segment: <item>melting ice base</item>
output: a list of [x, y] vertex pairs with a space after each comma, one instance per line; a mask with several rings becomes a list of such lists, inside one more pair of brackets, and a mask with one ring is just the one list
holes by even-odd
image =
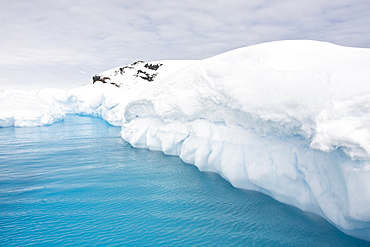
[[[28, 126], [53, 123], [63, 118], [65, 113], [76, 113], [103, 117], [113, 125], [122, 126], [121, 136], [135, 147], [160, 150], [169, 155], [177, 155], [186, 162], [194, 164], [201, 170], [216, 172], [237, 187], [260, 191], [280, 201], [322, 216], [344, 232], [370, 241], [370, 110], [370, 49], [342, 47], [327, 43], [312, 41], [280, 41], [242, 48], [200, 61], [181, 62], [181, 66], [172, 66], [176, 61], [164, 61], [157, 73], [168, 75], [151, 82], [127, 79], [121, 88], [105, 84], [86, 85], [69, 91], [46, 89], [36, 93], [28, 93], [12, 90], [2, 91], [0, 96], [3, 104], [0, 108], [0, 126]], [[120, 81], [123, 77], [118, 76], [110, 79]]]

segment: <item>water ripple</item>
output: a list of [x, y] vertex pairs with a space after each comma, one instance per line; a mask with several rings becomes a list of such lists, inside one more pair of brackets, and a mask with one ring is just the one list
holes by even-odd
[[199, 172], [197, 168], [183, 163], [178, 158], [165, 156], [161, 153], [144, 150], [133, 149], [119, 138], [119, 128], [113, 127], [96, 118], [69, 116], [62, 122], [48, 127], [30, 128], [4, 128], [0, 130], [0, 246], [369, 246], [369, 243], [358, 240], [345, 235], [320, 218], [277, 202], [266, 196], [258, 193], [236, 189], [216, 174]]

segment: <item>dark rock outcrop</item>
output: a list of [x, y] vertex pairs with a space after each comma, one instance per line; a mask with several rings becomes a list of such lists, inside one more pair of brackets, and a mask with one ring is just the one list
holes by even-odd
[[[157, 70], [164, 64], [158, 63], [146, 63], [141, 60], [137, 60], [139, 61], [134, 62], [129, 65], [123, 66], [112, 72], [111, 76], [115, 76], [122, 75], [128, 72], [129, 71], [134, 70], [134, 78], [140, 78], [146, 80], [150, 82], [154, 80], [154, 79], [158, 73]], [[98, 74], [93, 76], [93, 83], [97, 82], [95, 81], [100, 81], [104, 83], [109, 83], [118, 87], [120, 87], [120, 85], [113, 82], [111, 82], [111, 78], [106, 76], [102, 76]]]

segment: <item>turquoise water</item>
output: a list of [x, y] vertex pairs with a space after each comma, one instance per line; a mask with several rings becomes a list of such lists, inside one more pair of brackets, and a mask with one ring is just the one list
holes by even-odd
[[159, 152], [132, 148], [119, 137], [120, 128], [111, 126], [99, 118], [84, 117], [70, 115], [62, 122], [46, 127], [18, 128], [0, 128], [0, 246], [370, 246], [370, 243], [347, 236], [319, 217], [277, 202], [262, 194], [234, 188], [217, 174], [199, 172], [195, 166], [184, 164], [179, 158], [166, 156]]

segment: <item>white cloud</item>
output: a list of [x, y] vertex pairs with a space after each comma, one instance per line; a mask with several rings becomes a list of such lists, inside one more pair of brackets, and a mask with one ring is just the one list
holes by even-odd
[[[183, 1], [175, 0], [119, 0], [95, 1], [81, 0], [77, 1], [19, 0], [0, 0], [3, 11], [0, 17], [0, 67], [0, 78], [6, 78], [14, 83], [21, 79], [20, 74], [30, 79], [34, 73], [40, 73], [44, 66], [62, 69], [60, 74], [49, 74], [48, 79], [55, 75], [55, 80], [64, 80], [64, 78], [79, 80], [81, 75], [78, 70], [93, 74], [112, 67], [122, 65], [138, 59], [148, 60], [169, 59], [199, 59], [215, 55], [219, 53], [240, 47], [268, 41], [286, 39], [311, 39], [322, 40], [348, 46], [370, 47], [370, 2], [366, 0], [313, 0], [309, 1], [283, 0], [251, 0], [247, 1], [233, 0], [198, 1], [192, 0]], [[17, 73], [17, 67], [23, 73]], [[11, 70], [18, 76], [12, 76]]]

